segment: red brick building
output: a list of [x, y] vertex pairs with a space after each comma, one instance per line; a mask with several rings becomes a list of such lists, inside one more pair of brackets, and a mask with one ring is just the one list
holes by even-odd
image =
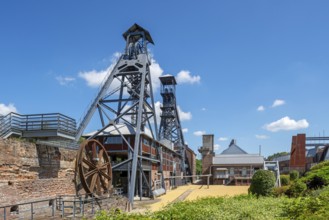
[[213, 135], [203, 135], [203, 146], [199, 150], [202, 156], [203, 175], [211, 174], [210, 182], [211, 184], [228, 185], [249, 185], [255, 170], [262, 169], [264, 165], [264, 158], [258, 154], [249, 154], [238, 146], [237, 145], [235, 140], [232, 140], [228, 148], [224, 150], [221, 154], [215, 155], [213, 145]]

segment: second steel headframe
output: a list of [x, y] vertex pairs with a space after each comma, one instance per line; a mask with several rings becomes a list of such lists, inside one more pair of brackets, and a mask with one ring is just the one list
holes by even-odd
[[[180, 154], [182, 159], [180, 166], [184, 176], [187, 175], [186, 171], [190, 169], [186, 163], [186, 148], [179, 115], [178, 112], [178, 108], [176, 102], [176, 87], [177, 83], [175, 77], [171, 75], [160, 76], [161, 86], [161, 95], [163, 99], [161, 109], [162, 111], [161, 116], [161, 120], [159, 130], [159, 135], [160, 141], [167, 140], [174, 144], [174, 149]], [[189, 170], [189, 176], [191, 173]]]
[[[128, 163], [128, 199], [133, 206], [137, 176], [137, 171], [139, 171], [140, 186], [143, 182], [147, 185], [150, 193], [152, 193], [151, 185], [148, 181], [143, 171], [142, 160], [151, 160], [153, 159], [144, 157], [140, 154], [141, 150], [141, 135], [146, 129], [150, 130], [153, 139], [158, 140], [157, 121], [156, 123], [154, 100], [151, 79], [151, 75], [149, 67], [151, 63], [148, 55], [147, 46], [148, 43], [154, 44], [149, 32], [137, 24], [133, 24], [123, 35], [126, 42], [125, 52], [120, 57], [112, 71], [107, 77], [101, 88], [80, 124], [76, 137], [76, 141], [80, 137], [93, 116], [96, 110], [98, 110], [102, 128], [87, 139], [92, 139], [103, 132], [108, 128], [114, 129], [119, 133], [123, 140], [128, 146], [128, 159], [115, 166], [117, 167]], [[134, 128], [135, 136], [134, 146], [131, 146], [118, 127], [119, 123], [124, 123]]]

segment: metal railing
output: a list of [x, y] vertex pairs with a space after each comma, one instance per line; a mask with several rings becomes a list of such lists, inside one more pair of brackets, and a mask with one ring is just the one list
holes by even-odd
[[99, 210], [108, 208], [104, 206], [107, 206], [110, 200], [114, 200], [119, 197], [122, 197], [120, 193], [115, 196], [111, 196], [95, 197], [91, 195], [87, 197], [87, 194], [78, 196], [74, 195], [59, 195], [56, 197], [36, 201], [21, 203], [13, 205], [1, 206], [0, 209], [0, 219], [6, 220], [11, 219], [32, 219], [36, 218], [41, 219], [48, 219], [56, 216], [60, 218], [73, 217], [73, 218], [87, 216], [92, 216]]
[[39, 114], [22, 115], [12, 112], [7, 115], [0, 118], [0, 137], [6, 137], [6, 135], [12, 132], [20, 133], [23, 135], [24, 132], [37, 131], [56, 130], [70, 136], [75, 136], [76, 132], [76, 121], [69, 117], [59, 113]]
[[36, 215], [44, 217], [45, 219], [47, 218], [54, 217], [55, 215], [55, 198], [51, 198], [47, 199], [41, 200], [31, 202], [21, 203], [13, 205], [4, 206], [0, 207], [0, 219], [6, 220], [9, 219], [34, 219]]

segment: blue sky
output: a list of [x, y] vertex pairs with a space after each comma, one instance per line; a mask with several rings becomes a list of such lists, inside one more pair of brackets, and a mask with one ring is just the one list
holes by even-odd
[[[22, 114], [60, 112], [79, 120], [98, 90], [97, 84], [106, 70], [110, 67], [116, 54], [122, 52], [125, 44], [121, 34], [135, 22], [149, 30], [156, 45], [149, 47], [154, 59], [152, 67], [154, 76], [169, 74], [175, 75], [178, 79], [177, 96], [186, 141], [195, 151], [203, 143], [200, 134], [215, 134], [216, 154], [227, 147], [231, 138], [237, 139], [237, 144], [250, 153], [257, 153], [260, 144], [264, 156], [277, 152], [290, 150], [291, 136], [300, 133], [305, 133], [309, 136], [329, 135], [328, 122], [329, 103], [328, 99], [329, 65], [329, 1], [184, 1], [0, 1], [0, 70], [1, 74], [0, 99], [0, 114], [4, 114], [11, 110]], [[157, 90], [155, 101], [162, 101]], [[90, 125], [86, 131], [94, 130], [96, 125]]]

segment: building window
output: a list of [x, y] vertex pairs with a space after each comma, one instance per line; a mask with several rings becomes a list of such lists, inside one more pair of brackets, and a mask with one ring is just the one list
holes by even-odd
[[215, 176], [216, 179], [228, 178], [227, 171], [223, 170], [219, 170], [221, 171], [216, 171]]
[[106, 138], [104, 143], [107, 144], [122, 144], [123, 140], [122, 140], [121, 136], [111, 136], [113, 137], [108, 137]]
[[246, 167], [243, 167], [242, 172], [242, 176], [247, 176], [247, 171]]
[[146, 145], [151, 146], [150, 141], [148, 139], [144, 138], [143, 139], [143, 143]]
[[230, 168], [230, 176], [234, 176], [234, 168]]

